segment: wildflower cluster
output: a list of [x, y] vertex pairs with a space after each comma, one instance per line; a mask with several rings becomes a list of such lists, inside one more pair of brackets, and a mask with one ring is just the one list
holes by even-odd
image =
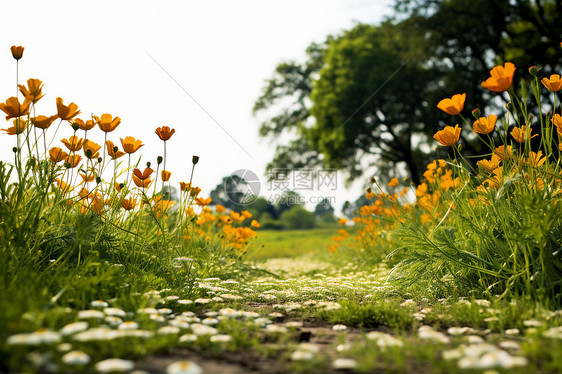
[[[171, 172], [166, 169], [168, 142], [176, 131], [168, 126], [157, 127], [155, 133], [163, 143], [163, 155], [156, 160], [156, 171], [152, 168], [153, 163], [147, 162], [145, 167], [140, 167], [140, 157], [135, 160], [137, 153], [144, 145], [141, 140], [131, 136], [112, 138], [112, 134], [122, 123], [121, 118], [110, 114], [92, 115], [88, 118], [80, 117], [82, 112], [75, 102], [65, 103], [62, 98], [56, 98], [56, 113], [47, 115], [37, 115], [39, 101], [44, 101], [43, 82], [38, 79], [28, 79], [26, 85], [18, 84], [18, 95], [7, 99], [0, 104], [0, 109], [13, 126], [1, 130], [15, 138], [13, 168], [2, 163], [2, 201], [17, 204], [34, 204], [33, 213], [28, 213], [32, 220], [22, 219], [37, 224], [53, 214], [54, 210], [63, 207], [64, 211], [56, 218], [63, 223], [78, 215], [92, 215], [105, 224], [119, 228], [121, 233], [128, 233], [135, 237], [135, 243], [145, 243], [137, 238], [153, 241], [159, 249], [168, 247], [170, 239], [179, 240], [179, 248], [188, 249], [195, 237], [208, 241], [215, 237], [226, 247], [241, 250], [256, 233], [249, 227], [238, 227], [245, 218], [238, 219], [233, 215], [229, 222], [221, 220], [224, 225], [222, 235], [204, 223], [209, 220], [211, 199], [200, 197], [201, 188], [192, 185], [193, 173], [199, 158], [193, 155], [190, 182], [180, 182], [181, 196], [177, 200], [169, 193], [172, 189], [170, 184]], [[5, 224], [2, 228], [2, 237], [9, 238], [25, 235], [32, 242], [37, 243], [37, 239], [16, 224], [12, 226]], [[62, 126], [70, 126], [73, 135], [56, 142], [58, 129]], [[24, 47], [12, 47], [13, 57], [19, 62], [23, 55]], [[101, 144], [91, 140], [94, 131], [101, 131], [104, 140]], [[9, 179], [10, 169], [18, 172], [17, 182], [10, 187]], [[51, 134], [52, 124], [57, 124], [55, 131]], [[14, 206], [14, 212], [21, 211]]]
[[[437, 132], [433, 138], [443, 147], [447, 147], [449, 158], [438, 159], [428, 164], [421, 183], [410, 194], [407, 186], [399, 194], [393, 191], [399, 186], [397, 178], [390, 181], [388, 194], [373, 178], [371, 183], [381, 192], [377, 195], [369, 188], [366, 196], [376, 201], [362, 207], [353, 221], [359, 225], [355, 239], [365, 248], [385, 247], [384, 253], [394, 250], [389, 258], [395, 265], [394, 274], [411, 279], [444, 279], [461, 276], [467, 289], [493, 290], [500, 293], [527, 294], [536, 297], [547, 297], [561, 302], [557, 286], [562, 278], [562, 259], [558, 250], [562, 242], [562, 215], [558, 205], [562, 190], [560, 155], [562, 148], [562, 118], [557, 93], [562, 87], [562, 81], [558, 73], [542, 79], [538, 77], [539, 68], [531, 67], [529, 82], [523, 80], [518, 92], [513, 86], [514, 64], [508, 62], [492, 69], [489, 76], [481, 86], [499, 94], [507, 103], [504, 110], [484, 114], [478, 109], [473, 110], [474, 121], [468, 121], [462, 114], [465, 107], [466, 94], [456, 94], [439, 102], [437, 108], [452, 116], [458, 116], [461, 122]], [[467, 131], [466, 138], [478, 138], [490, 151], [474, 163], [467, 161], [461, 151], [461, 132]], [[333, 252], [347, 236], [340, 233], [333, 239], [337, 242], [329, 249]], [[529, 84], [536, 103], [535, 107], [528, 101], [527, 88]], [[549, 94], [545, 89], [551, 92], [552, 101], [544, 104], [543, 95]], [[407, 201], [415, 193], [415, 202]]]

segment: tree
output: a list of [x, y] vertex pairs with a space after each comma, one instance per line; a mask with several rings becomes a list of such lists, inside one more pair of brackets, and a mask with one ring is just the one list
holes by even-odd
[[235, 211], [241, 211], [246, 205], [244, 201], [247, 195], [248, 184], [244, 179], [237, 175], [231, 175], [223, 177], [222, 181], [211, 191], [210, 195], [213, 204], [218, 204]]
[[414, 145], [414, 136], [418, 135], [417, 141], [422, 142], [436, 129], [436, 117], [429, 108], [428, 103], [432, 98], [427, 81], [433, 77], [432, 69], [424, 66], [412, 58], [407, 59], [400, 53], [407, 48], [397, 40], [393, 40], [388, 36], [399, 30], [390, 21], [378, 26], [373, 26], [361, 24], [337, 37], [328, 37], [324, 44], [313, 44], [308, 50], [309, 61], [302, 65], [294, 63], [280, 65], [274, 78], [268, 82], [263, 94], [256, 103], [255, 112], [278, 105], [281, 100], [288, 97], [293, 101], [277, 115], [265, 121], [260, 128], [261, 136], [275, 136], [284, 131], [294, 132], [298, 137], [288, 144], [278, 146], [275, 157], [271, 165], [275, 167], [298, 168], [304, 165], [324, 166], [343, 170], [350, 181], [362, 174], [366, 159], [371, 166], [377, 162], [379, 171], [399, 163], [404, 163], [415, 181], [419, 182], [420, 164], [424, 159]]
[[286, 229], [310, 229], [314, 228], [315, 224], [315, 217], [313, 213], [307, 210], [301, 206], [292, 206], [290, 209], [286, 210], [281, 214], [280, 219]]
[[[254, 108], [254, 113], [273, 112], [277, 114], [263, 120], [260, 135], [278, 139], [280, 134], [290, 134], [294, 137], [285, 144], [278, 144], [274, 158], [268, 167], [285, 168], [320, 166], [341, 169], [351, 181], [361, 175], [368, 166], [376, 166], [379, 179], [388, 179], [405, 167], [413, 183], [419, 184], [423, 165], [430, 158], [424, 153], [435, 146], [432, 136], [438, 128], [450, 123], [451, 118], [435, 109], [438, 100], [464, 91], [467, 95], [465, 107], [487, 109], [504, 105], [496, 99], [503, 96], [492, 94], [477, 84], [487, 78], [490, 67], [507, 60], [514, 62], [520, 75], [531, 65], [540, 64], [549, 75], [559, 70], [562, 52], [560, 47], [562, 0], [529, 1], [521, 0], [396, 0], [397, 16], [377, 26], [360, 24], [336, 36], [330, 36], [322, 43], [312, 44], [307, 50], [307, 62], [300, 64], [295, 61], [279, 65], [272, 79], [268, 81]], [[463, 154], [468, 156], [483, 153], [482, 145], [471, 132], [462, 132]], [[505, 102], [510, 99], [504, 94]]]
[[250, 204], [246, 205], [246, 210], [250, 211], [255, 219], [261, 222], [263, 216], [269, 219], [275, 219], [278, 215], [276, 210], [274, 206], [267, 201], [264, 197], [258, 197], [255, 201]]
[[334, 213], [335, 211], [333, 207], [327, 199], [323, 200], [315, 206], [314, 213], [315, 217], [319, 219], [322, 223], [335, 223], [336, 219]]
[[304, 201], [302, 197], [298, 192], [287, 190], [282, 193], [278, 198], [277, 202], [275, 206], [277, 212], [277, 216], [281, 216], [283, 212], [290, 209], [295, 206], [300, 206], [300, 207], [304, 206]]

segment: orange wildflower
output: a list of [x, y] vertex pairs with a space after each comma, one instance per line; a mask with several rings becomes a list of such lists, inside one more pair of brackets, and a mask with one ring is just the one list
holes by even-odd
[[190, 192], [190, 196], [196, 196], [201, 192], [201, 188], [197, 187], [190, 187], [189, 194]]
[[45, 129], [49, 128], [53, 122], [53, 121], [57, 119], [58, 117], [57, 115], [49, 116], [49, 117], [41, 115], [39, 115], [33, 119], [33, 124], [36, 128]]
[[339, 224], [346, 225], [347, 223], [347, 218], [340, 218], [338, 221]]
[[184, 182], [180, 182], [180, 190], [183, 191], [188, 191], [190, 190], [191, 184], [189, 183]]
[[488, 134], [492, 132], [494, 130], [496, 121], [497, 121], [497, 116], [490, 114], [487, 118], [485, 117], [481, 117], [473, 123], [473, 131], [480, 134]]
[[0, 103], [0, 109], [7, 115], [6, 120], [13, 118], [17, 118], [29, 114], [29, 110], [31, 101], [25, 99], [21, 105], [17, 97], [9, 97], [5, 103]]
[[82, 156], [74, 154], [67, 157], [65, 165], [68, 168], [74, 168], [79, 165], [82, 159]]
[[484, 159], [477, 162], [477, 165], [481, 167], [488, 172], [491, 172], [496, 169], [499, 165], [501, 161], [501, 159], [497, 154], [493, 154], [490, 160], [488, 160]]
[[121, 207], [128, 211], [134, 209], [137, 203], [136, 199], [132, 198], [134, 197], [130, 197], [127, 199], [122, 199], [120, 203]]
[[219, 213], [221, 213], [225, 211], [226, 209], [225, 207], [219, 204], [218, 203], [215, 207], [215, 211]]
[[[145, 179], [140, 179], [137, 175], [133, 175], [133, 181], [137, 187], [142, 188], [148, 188], [150, 185], [152, 181], [149, 177]], [[137, 170], [139, 169], [134, 169]]]
[[107, 132], [111, 132], [115, 130], [117, 126], [121, 123], [121, 119], [118, 117], [113, 118], [111, 114], [103, 114], [100, 119], [98, 116], [94, 116], [94, 118], [98, 124], [99, 128], [103, 131], [107, 133]]
[[90, 194], [90, 192], [84, 187], [79, 191], [79, 195], [81, 199], [83, 199], [87, 198]]
[[164, 170], [162, 170], [161, 173], [161, 177], [164, 182], [170, 181], [169, 180], [171, 176], [171, 172]]
[[398, 186], [399, 184], [399, 180], [396, 178], [392, 178], [390, 182], [389, 181], [388, 186], [393, 187], [393, 188]]
[[457, 143], [459, 139], [461, 129], [457, 123], [454, 128], [451, 126], [446, 126], [443, 130], [439, 131], [434, 135], [434, 139], [438, 141], [441, 145], [446, 146], [451, 146]]
[[141, 173], [140, 169], [134, 169], [133, 171], [133, 175], [142, 180], [149, 178], [154, 171], [154, 170], [148, 167], [142, 172]]
[[512, 146], [509, 146], [505, 147], [504, 145], [500, 145], [502, 146], [497, 147], [494, 152], [503, 160], [505, 160], [509, 159], [512, 155]]
[[117, 159], [125, 155], [125, 153], [121, 151], [119, 151], [118, 147], [113, 144], [112, 141], [108, 140], [106, 142], [107, 152], [109, 156], [113, 159]]
[[72, 152], [75, 152], [81, 150], [84, 142], [84, 139], [76, 136], [72, 136], [67, 139], [65, 138], [60, 141]]
[[58, 178], [56, 179], [57, 185], [62, 191], [64, 193], [71, 191], [72, 189], [71, 185], [65, 182]]
[[76, 104], [72, 102], [67, 106], [66, 107], [63, 103], [63, 99], [59, 97], [56, 99], [57, 111], [57, 116], [63, 120], [67, 120], [68, 121], [72, 119], [81, 112]]
[[13, 126], [6, 129], [2, 129], [2, 131], [4, 131], [9, 135], [17, 135], [23, 133], [26, 129], [28, 125], [28, 121], [19, 118], [15, 118], [13, 122]]
[[86, 157], [90, 159], [97, 159], [99, 156], [99, 151], [101, 147], [102, 146], [88, 139], [86, 139], [83, 144], [83, 150]]
[[562, 80], [560, 75], [558, 74], [554, 74], [549, 77], [551, 78], [542, 78], [541, 82], [542, 82], [545, 87], [550, 91], [552, 92], [556, 92], [562, 89]]
[[[524, 143], [526, 139], [527, 134], [526, 132], [527, 128], [524, 124], [520, 127], [522, 128], [516, 127], [510, 133], [515, 140], [519, 143]], [[529, 128], [529, 136], [531, 133], [533, 128]], [[535, 137], [539, 135], [537, 134], [530, 137], [531, 139]]]
[[161, 140], [165, 141], [169, 140], [174, 133], [175, 133], [175, 129], [170, 129], [170, 127], [166, 126], [162, 126], [164, 127], [158, 127], [155, 132]]
[[115, 189], [118, 193], [121, 192], [122, 188], [122, 184], [121, 184], [117, 182], [115, 182], [114, 185]]
[[248, 212], [250, 211], [245, 210], [241, 212], [241, 214], [244, 218], [248, 219], [252, 217], [252, 213]]
[[506, 62], [503, 67], [500, 65], [493, 68], [490, 72], [490, 77], [485, 81], [481, 83], [481, 86], [495, 92], [503, 92], [510, 88], [513, 78], [514, 73], [516, 69], [514, 64], [510, 62]]
[[257, 222], [254, 218], [254, 221], [253, 219], [250, 225], [252, 226], [250, 227], [259, 228], [261, 226], [258, 221]]
[[19, 60], [21, 59], [23, 55], [24, 47], [22, 46], [14, 46], [16, 45], [10, 47], [10, 48], [12, 55], [15, 60]]
[[525, 158], [524, 161], [527, 164], [534, 167], [538, 167], [542, 165], [546, 161], [546, 157], [542, 157], [542, 151], [538, 151], [537, 153], [531, 151], [528, 158]]
[[93, 173], [88, 174], [84, 173], [79, 173], [79, 174], [82, 179], [82, 183], [91, 182], [95, 180], [96, 179], [96, 175]]
[[38, 101], [44, 96], [42, 93], [43, 84], [41, 80], [37, 79], [30, 78], [27, 82], [27, 87], [23, 85], [18, 85], [20, 91], [25, 99], [35, 104]]
[[71, 122], [72, 124], [76, 124], [82, 130], [87, 131], [91, 129], [95, 126], [96, 123], [92, 120], [83, 121], [82, 119], [78, 118], [74, 118]]
[[121, 138], [121, 143], [123, 147], [124, 152], [125, 152], [129, 154], [135, 153], [139, 148], [143, 146], [142, 141], [129, 136], [128, 135], [125, 139]]
[[58, 147], [54, 147], [49, 150], [49, 156], [51, 161], [55, 163], [57, 163], [61, 161], [66, 160], [68, 156], [68, 154]]
[[457, 115], [463, 110], [466, 97], [465, 93], [461, 94], [456, 94], [449, 98], [442, 99], [437, 105], [437, 107], [446, 113], [450, 115]]
[[196, 204], [200, 206], [205, 206], [211, 203], [212, 199], [209, 197], [205, 199], [204, 199], [200, 197], [196, 197], [195, 200]]
[[552, 118], [551, 121], [556, 127], [557, 128], [557, 132], [562, 136], [562, 117], [560, 114], [556, 113]]

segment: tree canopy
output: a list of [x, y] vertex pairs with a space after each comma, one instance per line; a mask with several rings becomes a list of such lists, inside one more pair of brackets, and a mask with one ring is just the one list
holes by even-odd
[[[488, 71], [494, 64], [509, 60], [524, 71], [531, 65], [543, 65], [546, 72], [551, 73], [560, 65], [562, 50], [559, 45], [562, 26], [555, 16], [562, 14], [561, 1], [467, 0], [396, 0], [396, 17], [377, 25], [360, 24], [335, 36], [328, 36], [323, 43], [313, 43], [307, 50], [307, 60], [303, 63], [292, 61], [280, 64], [255, 104], [253, 112], [267, 116], [259, 129], [262, 136], [278, 139], [280, 134], [292, 134], [291, 141], [278, 144], [274, 159], [267, 167], [297, 169], [306, 166], [337, 168], [344, 172], [350, 181], [358, 177], [370, 166], [376, 167], [379, 175], [398, 174], [404, 169], [416, 184], [420, 182], [422, 167], [435, 144], [431, 137], [439, 127], [450, 122], [451, 118], [435, 109], [438, 100], [462, 92], [467, 92], [467, 107], [484, 109], [491, 102], [489, 94], [477, 84], [488, 76]], [[473, 141], [469, 137], [463, 139], [466, 153], [480, 153]]]

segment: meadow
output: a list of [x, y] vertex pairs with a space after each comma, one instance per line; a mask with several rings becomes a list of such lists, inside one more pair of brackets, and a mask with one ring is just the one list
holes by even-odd
[[[175, 129], [165, 126], [156, 128], [154, 136], [160, 138], [164, 156], [140, 166], [138, 155], [144, 143], [133, 137], [114, 139], [111, 133], [122, 120], [108, 113], [81, 119], [78, 105], [56, 98], [57, 114], [36, 115], [36, 104], [43, 99], [44, 82], [31, 77], [18, 87], [18, 95], [0, 103], [9, 125], [2, 135], [13, 148], [14, 159], [0, 162], [0, 309], [0, 372], [241, 373], [245, 372], [310, 373], [344, 372], [499, 373], [553, 373], [562, 371], [562, 315], [560, 291], [562, 280], [561, 142], [562, 120], [557, 92], [562, 88], [560, 75], [543, 76], [540, 68], [532, 67], [523, 81], [513, 82], [515, 66], [508, 62], [493, 68], [481, 85], [494, 92], [506, 92], [512, 100], [498, 113], [485, 113], [470, 107], [474, 119], [468, 120], [464, 93], [455, 93], [439, 102], [436, 109], [450, 114], [453, 124], [434, 134], [443, 157], [429, 164], [422, 183], [416, 187], [395, 178], [384, 185], [374, 177], [365, 193], [370, 201], [351, 219], [341, 219], [335, 228], [300, 231], [264, 231], [249, 211], [230, 211], [203, 196], [193, 175], [199, 159], [193, 155], [191, 173], [184, 176], [177, 202], [169, 197], [171, 171], [166, 169], [167, 147], [172, 146]], [[479, 139], [488, 149], [479, 160], [465, 160], [459, 139], [461, 131]], [[59, 126], [71, 126], [75, 135], [61, 140], [55, 137]], [[24, 47], [10, 49], [16, 65], [24, 55]], [[103, 132], [103, 145], [89, 139], [92, 131]]]

